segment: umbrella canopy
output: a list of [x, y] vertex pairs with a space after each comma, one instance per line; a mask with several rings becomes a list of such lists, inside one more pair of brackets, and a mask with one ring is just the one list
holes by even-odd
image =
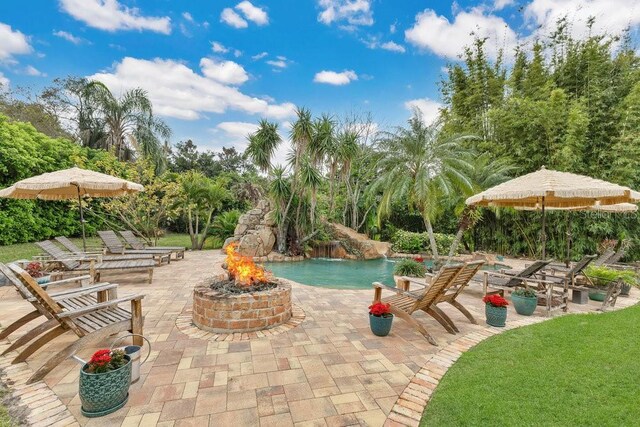
[[550, 208], [571, 210], [600, 209], [604, 206], [636, 202], [640, 201], [640, 193], [623, 186], [581, 175], [547, 169], [543, 166], [540, 170], [510, 180], [470, 197], [466, 201], [466, 205], [539, 209], [542, 213], [542, 232], [541, 237], [542, 259], [546, 258], [545, 210]]
[[[632, 213], [638, 211], [638, 205], [631, 203], [617, 203], [619, 204], [607, 205], [602, 205], [584, 206], [567, 208], [549, 207], [546, 209], [551, 210], [583, 211], [589, 211], [609, 213]], [[516, 210], [532, 211], [541, 209], [542, 208], [538, 205], [534, 207], [515, 207]]]
[[23, 199], [66, 200], [81, 197], [113, 197], [143, 191], [144, 187], [139, 184], [109, 175], [93, 171], [85, 170], [77, 167], [73, 168], [47, 173], [22, 180], [0, 191], [0, 197]]
[[599, 205], [607, 205], [640, 201], [640, 193], [623, 186], [581, 175], [547, 169], [543, 166], [540, 170], [513, 179], [470, 197], [466, 201], [466, 205], [506, 207], [529, 207], [534, 208], [544, 202], [544, 208], [572, 208]]
[[47, 173], [22, 180], [0, 191], [0, 197], [19, 199], [68, 200], [73, 199], [78, 200], [82, 230], [83, 247], [86, 251], [85, 228], [81, 197], [116, 197], [145, 190], [142, 185], [106, 174], [74, 167], [73, 168]]

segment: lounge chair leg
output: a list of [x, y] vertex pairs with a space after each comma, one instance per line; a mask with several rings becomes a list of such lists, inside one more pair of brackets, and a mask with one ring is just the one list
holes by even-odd
[[476, 324], [477, 325], [478, 323], [471, 313], [461, 304], [458, 301], [454, 300], [453, 301], [449, 301], [452, 305], [460, 311], [472, 324]]
[[49, 342], [58, 336], [63, 334], [69, 330], [69, 329], [62, 325], [59, 326], [49, 331], [36, 340], [30, 345], [21, 352], [11, 363], [14, 364], [24, 362], [29, 356], [35, 352], [41, 347]]
[[128, 330], [131, 324], [130, 320], [126, 320], [105, 327], [96, 332], [84, 336], [68, 346], [64, 349], [53, 356], [28, 379], [26, 383], [31, 384], [44, 378], [48, 373], [62, 362], [76, 353], [78, 349], [88, 347], [92, 344], [116, 333], [126, 330]]
[[438, 346], [437, 342], [428, 332], [421, 324], [411, 317], [411, 315], [401, 310], [395, 308], [395, 307], [391, 306], [391, 312], [395, 315], [399, 317], [407, 322], [417, 330], [434, 346]]
[[153, 268], [149, 268], [148, 271], [148, 283], [150, 284], [152, 283], [153, 275]]
[[453, 324], [453, 323], [444, 312], [436, 307], [431, 307], [423, 310], [435, 319], [439, 323], [451, 334], [455, 334], [457, 329]]
[[19, 348], [27, 343], [42, 333], [50, 329], [59, 324], [57, 320], [53, 319], [50, 319], [34, 328], [22, 336], [12, 343], [10, 347], [5, 350], [2, 354], [3, 355], [15, 349]]
[[22, 327], [22, 326], [39, 317], [43, 315], [39, 311], [35, 310], [23, 316], [5, 328], [0, 334], [0, 340], [4, 339], [10, 335], [13, 332]]
[[[143, 335], [143, 324], [142, 307], [142, 303], [140, 299], [131, 301], [131, 333], [138, 335]], [[133, 345], [143, 346], [143, 339], [139, 336], [133, 336]]]

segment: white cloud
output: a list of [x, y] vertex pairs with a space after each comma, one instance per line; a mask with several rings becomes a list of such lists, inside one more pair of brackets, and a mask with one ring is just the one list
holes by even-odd
[[267, 13], [261, 8], [255, 6], [249, 1], [246, 0], [239, 3], [235, 6], [236, 9], [241, 11], [245, 17], [247, 19], [261, 26], [269, 24], [269, 19]]
[[30, 65], [25, 68], [25, 73], [30, 76], [43, 77], [47, 76], [46, 75], [46, 73], [44, 73], [34, 67]]
[[395, 34], [397, 30], [397, 21], [390, 25], [389, 30], [389, 31], [391, 34]]
[[20, 54], [27, 54], [32, 52], [32, 47], [30, 46], [28, 38], [21, 32], [17, 30], [14, 31], [11, 26], [0, 22], [0, 62], [7, 61], [12, 61], [12, 56]]
[[430, 124], [434, 122], [438, 117], [440, 113], [439, 109], [444, 106], [438, 102], [428, 98], [422, 98], [420, 99], [415, 99], [406, 101], [404, 105], [406, 109], [412, 112], [417, 109], [424, 119], [425, 123]]
[[147, 91], [156, 113], [163, 116], [187, 120], [195, 120], [203, 117], [204, 113], [223, 113], [230, 110], [259, 115], [270, 118], [281, 119], [292, 117], [295, 107], [292, 103], [275, 104], [264, 99], [244, 94], [236, 87], [224, 84], [217, 80], [193, 70], [181, 62], [169, 59], [159, 59], [150, 60], [125, 57], [109, 72], [102, 72], [87, 77], [91, 79], [101, 81], [113, 91], [118, 93], [140, 87]]
[[184, 12], [183, 11], [182, 16], [186, 21], [194, 23], [194, 19], [192, 15], [188, 12]]
[[236, 58], [240, 57], [243, 54], [241, 50], [237, 49], [235, 49], [233, 53]]
[[77, 37], [70, 33], [65, 31], [54, 31], [53, 34], [55, 36], [61, 38], [70, 42], [76, 45], [82, 44], [83, 40], [83, 39], [79, 37]]
[[202, 58], [200, 62], [200, 66], [204, 75], [209, 78], [225, 84], [238, 85], [248, 81], [248, 75], [242, 66], [232, 61], [222, 61], [218, 62], [212, 59], [206, 58]]
[[357, 75], [354, 71], [350, 70], [346, 70], [342, 72], [328, 71], [324, 70], [317, 73], [314, 77], [314, 82], [335, 85], [345, 85], [349, 83], [358, 79]]
[[60, 5], [62, 10], [91, 27], [107, 31], [128, 30], [147, 30], [167, 34], [171, 33], [171, 21], [169, 17], [150, 17], [142, 16], [139, 8], [130, 8], [120, 4], [117, 0], [60, 0]]
[[321, 11], [318, 16], [318, 21], [330, 26], [333, 22], [346, 22], [348, 25], [343, 29], [352, 29], [356, 26], [370, 26], [374, 24], [373, 13], [371, 9], [371, 0], [318, 0], [318, 5]]
[[269, 55], [268, 54], [267, 52], [261, 52], [261, 53], [254, 55], [251, 58], [254, 60], [259, 60]]
[[211, 44], [213, 52], [220, 53], [226, 53], [230, 50], [220, 43], [216, 41], [212, 42], [211, 43]]
[[485, 15], [480, 8], [474, 8], [468, 11], [461, 11], [455, 15], [452, 23], [446, 17], [437, 15], [433, 10], [427, 9], [417, 15], [414, 26], [404, 32], [406, 41], [420, 48], [429, 50], [439, 56], [454, 59], [463, 52], [464, 48], [471, 45], [475, 35], [482, 38], [488, 38], [485, 48], [490, 58], [495, 59], [501, 47], [508, 56], [517, 45], [518, 38], [516, 34], [501, 17], [494, 15]]
[[269, 60], [265, 62], [272, 66], [283, 69], [287, 67], [288, 65], [286, 61], [284, 60]]
[[247, 28], [249, 23], [244, 19], [231, 8], [225, 8], [221, 13], [220, 17], [220, 21], [225, 23], [235, 28]]
[[380, 44], [380, 48], [382, 49], [394, 52], [403, 53], [406, 51], [404, 47], [405, 46], [403, 46], [392, 41], [391, 41]]
[[221, 122], [216, 126], [216, 130], [220, 130], [223, 131], [236, 148], [242, 151], [248, 146], [247, 135], [254, 133], [258, 129], [258, 125], [256, 123], [242, 122]]
[[571, 34], [575, 37], [579, 38], [589, 34], [588, 22], [591, 17], [596, 17], [593, 32], [606, 32], [610, 34], [617, 34], [623, 31], [628, 26], [632, 27], [640, 25], [640, 4], [635, 0], [635, 7], [631, 7], [634, 1], [624, 0], [533, 0], [526, 7], [524, 11], [525, 18], [533, 28], [538, 28], [537, 33], [547, 35], [554, 30], [558, 20], [566, 16]]
[[10, 82], [10, 80], [6, 77], [4, 76], [2, 72], [0, 72], [0, 89], [8, 89]]
[[510, 6], [514, 4], [516, 0], [494, 0], [494, 10], [501, 10], [508, 6]]

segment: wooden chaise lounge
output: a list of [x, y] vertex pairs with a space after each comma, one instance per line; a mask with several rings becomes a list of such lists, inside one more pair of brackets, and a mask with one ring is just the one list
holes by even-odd
[[104, 230], [102, 231], [98, 231], [98, 235], [104, 244], [109, 254], [159, 254], [168, 255], [170, 260], [171, 254], [171, 250], [159, 249], [127, 249], [115, 232], [111, 230]]
[[[463, 265], [443, 266], [432, 280], [428, 287], [426, 285], [421, 291], [410, 291], [398, 288], [390, 287], [377, 282], [372, 283], [375, 289], [374, 298], [374, 302], [379, 301], [390, 304], [391, 313], [406, 321], [425, 337], [431, 344], [438, 345], [436, 340], [429, 333], [419, 322], [412, 317], [412, 314], [417, 311], [424, 311], [430, 315], [435, 319], [450, 333], [455, 333], [455, 331], [451, 326], [452, 322], [445, 313], [436, 306], [440, 298], [453, 284], [454, 279], [463, 270]], [[396, 294], [388, 298], [382, 299], [382, 289], [391, 291]]]
[[[37, 338], [32, 343], [19, 353], [12, 363], [22, 362], [43, 346], [68, 331], [74, 332], [78, 339], [50, 357], [27, 381], [27, 385], [40, 380], [54, 368], [81, 349], [89, 348], [108, 337], [118, 333], [128, 331], [134, 334], [143, 335], [142, 299], [144, 295], [139, 294], [102, 301], [98, 298], [96, 304], [87, 300], [87, 304], [75, 307], [65, 307], [61, 302], [54, 299], [23, 270], [13, 263], [9, 268], [14, 272], [34, 299], [33, 302], [43, 313], [47, 312], [55, 326]], [[131, 306], [130, 311], [119, 307], [119, 304], [129, 302]], [[137, 336], [133, 338], [134, 345], [142, 345], [142, 338]], [[103, 295], [108, 292], [104, 290]]]
[[551, 261], [537, 260], [522, 270], [516, 272], [510, 270], [502, 273], [486, 271], [482, 274], [483, 290], [484, 294], [487, 294], [489, 287], [501, 289], [513, 289], [518, 286], [523, 286], [528, 279], [534, 278], [534, 276], [547, 267]]
[[157, 262], [152, 259], [143, 259], [115, 261], [105, 261], [99, 262], [92, 258], [87, 258], [71, 257], [50, 241], [42, 241], [35, 244], [45, 251], [53, 259], [44, 262], [53, 262], [62, 265], [66, 270], [76, 272], [84, 272], [88, 271], [94, 282], [100, 281], [100, 275], [103, 270], [145, 270], [148, 274], [148, 283], [152, 283], [153, 275], [153, 269]]
[[92, 252], [84, 252], [74, 243], [68, 238], [64, 236], [59, 236], [54, 239], [70, 252], [71, 252], [70, 257], [91, 258], [96, 258], [97, 261], [117, 261], [143, 259], [152, 259], [156, 260], [157, 264], [160, 265], [165, 261], [169, 264], [170, 260], [170, 254], [108, 254]]
[[125, 241], [132, 249], [137, 250], [144, 250], [151, 249], [166, 250], [170, 251], [175, 254], [175, 259], [184, 259], [185, 250], [185, 246], [146, 246], [144, 242], [139, 239], [132, 231], [128, 230], [119, 231], [119, 233]]

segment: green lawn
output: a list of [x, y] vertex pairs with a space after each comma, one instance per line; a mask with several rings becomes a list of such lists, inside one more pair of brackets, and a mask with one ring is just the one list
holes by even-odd
[[565, 316], [539, 324], [509, 331], [486, 340], [462, 356], [444, 376], [422, 418], [420, 426], [611, 426], [638, 425], [640, 418], [640, 339], [636, 329], [640, 318], [640, 306], [634, 306], [623, 310], [602, 314], [577, 315]]
[[[35, 255], [39, 255], [42, 251], [32, 243], [23, 243], [5, 246], [0, 246], [0, 262], [8, 262], [20, 259], [30, 259]], [[158, 246], [184, 246], [190, 249], [191, 245], [190, 239], [188, 234], [168, 233], [158, 240]], [[222, 243], [211, 237], [206, 240], [205, 249], [212, 249], [220, 247]], [[95, 237], [90, 237], [86, 239], [88, 248], [101, 246], [101, 242], [99, 238]], [[71, 238], [78, 246], [82, 245], [82, 238]]]

